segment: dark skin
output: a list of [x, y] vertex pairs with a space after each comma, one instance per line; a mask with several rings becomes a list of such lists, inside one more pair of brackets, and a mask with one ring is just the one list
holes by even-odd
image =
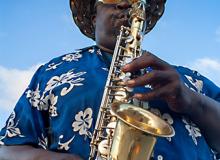
[[[181, 114], [189, 117], [200, 129], [210, 147], [211, 147], [220, 153], [220, 138], [218, 138], [220, 134], [220, 128], [218, 124], [220, 121], [220, 103], [210, 98], [199, 93], [193, 91], [186, 87], [182, 81], [178, 73], [171, 65], [152, 54], [146, 51], [142, 56], [136, 59], [129, 64], [125, 65], [122, 69], [122, 71], [127, 72], [132, 72], [149, 67], [153, 68], [153, 71], [147, 74], [145, 74], [135, 79], [132, 79], [125, 84], [130, 87], [143, 86], [150, 84], [154, 88], [151, 92], [139, 94], [135, 94], [134, 97], [140, 100], [149, 101], [149, 100], [160, 99], [166, 101], [170, 109], [178, 114]], [[113, 19], [118, 12], [122, 13], [126, 13], [130, 6], [130, 4], [125, 0], [120, 3], [113, 5], [105, 4], [101, 4], [97, 6], [97, 14], [94, 18], [94, 25], [96, 29], [96, 39], [97, 45], [109, 52], [113, 52], [115, 44], [115, 28], [111, 28], [114, 24], [119, 31], [120, 26], [116, 25], [123, 22], [126, 26], [127, 24], [125, 21], [121, 22], [120, 19]], [[104, 31], [109, 34], [106, 38], [103, 33]], [[98, 21], [98, 19], [109, 19], [105, 21]], [[112, 43], [108, 43], [110, 39]], [[107, 11], [107, 16], [105, 12], [105, 11]]]
[[92, 16], [93, 24], [96, 30], [95, 34], [96, 38], [96, 44], [103, 49], [112, 54], [115, 47], [115, 46], [117, 35], [119, 34], [121, 25], [128, 26], [128, 17], [127, 19], [128, 13], [128, 9], [132, 6], [128, 3], [121, 2], [120, 4], [98, 4], [96, 8], [96, 15]]
[[[123, 67], [121, 71], [127, 72], [131, 72], [139, 70], [143, 68], [149, 67], [153, 68], [153, 71], [149, 73], [127, 82], [126, 85], [130, 87], [141, 86], [149, 84], [153, 87], [152, 92], [141, 94], [135, 94], [134, 96], [139, 99], [149, 101], [147, 100], [160, 99], [166, 101], [170, 109], [178, 114], [182, 114], [188, 116], [200, 129], [210, 146], [217, 151], [220, 152], [220, 140], [218, 137], [220, 134], [220, 128], [217, 122], [220, 122], [220, 103], [208, 97], [192, 91], [184, 85], [180, 78], [180, 76], [172, 66], [150, 53], [147, 52], [129, 64]], [[95, 35], [97, 45], [108, 52], [113, 53], [117, 36], [121, 25], [128, 25], [126, 17], [127, 17], [128, 9], [132, 6], [125, 0], [118, 4], [101, 4], [96, 7], [96, 15], [92, 16], [93, 23], [96, 29]], [[48, 151], [41, 149], [37, 149], [31, 146], [2, 146], [0, 149], [0, 159], [9, 160], [68, 160], [79, 160], [80, 158], [75, 155]]]
[[19, 146], [0, 146], [0, 160], [82, 160], [79, 156], [65, 153], [59, 153], [35, 148], [31, 146], [26, 145], [23, 145]]

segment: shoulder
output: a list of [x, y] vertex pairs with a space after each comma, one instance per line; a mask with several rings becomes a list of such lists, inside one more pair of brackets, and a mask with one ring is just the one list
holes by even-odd
[[194, 80], [201, 80], [205, 83], [206, 83], [214, 85], [214, 84], [211, 80], [200, 73], [196, 70], [191, 69], [187, 67], [179, 66], [174, 66], [181, 76], [183, 76], [187, 78], [188, 80], [190, 77]]
[[208, 78], [198, 72], [198, 71], [190, 69], [186, 67], [180, 66], [174, 66], [181, 76], [185, 84], [191, 89], [201, 93], [210, 97], [217, 100], [220, 100], [220, 88], [212, 81]]
[[194, 76], [192, 77], [197, 76], [198, 77], [202, 75], [198, 72], [198, 71], [190, 69], [190, 68], [183, 66], [174, 66], [177, 71], [182, 75], [185, 75]]
[[41, 65], [37, 70], [32, 78], [31, 84], [36, 85], [42, 82], [44, 83], [50, 80], [52, 77], [57, 76], [61, 76], [70, 72], [79, 72], [84, 71], [89, 69], [88, 65], [84, 65], [91, 61], [91, 58], [96, 57], [97, 57], [97, 53], [96, 55], [98, 49], [97, 46], [90, 46], [81, 49], [77, 49], [73, 51], [54, 58], [47, 62]]
[[65, 69], [66, 67], [67, 66], [71, 64], [71, 65], [75, 66], [79, 65], [81, 61], [84, 61], [89, 60], [85, 58], [88, 57], [89, 54], [94, 53], [97, 49], [97, 47], [95, 46], [90, 46], [81, 49], [77, 49], [73, 51], [54, 58], [40, 66], [38, 70], [41, 70], [37, 72], [40, 72], [41, 74], [46, 73], [52, 73], [59, 68]]
[[46, 71], [50, 70], [54, 70], [52, 69], [57, 68], [57, 66], [62, 64], [64, 65], [70, 63], [75, 63], [80, 61], [85, 60], [85, 57], [92, 53], [94, 53], [97, 49], [97, 47], [95, 46], [92, 46], [84, 48], [80, 49], [77, 49], [72, 52], [67, 53], [62, 55], [58, 57], [56, 57], [51, 60], [47, 63], [45, 64], [46, 68], [47, 66]]

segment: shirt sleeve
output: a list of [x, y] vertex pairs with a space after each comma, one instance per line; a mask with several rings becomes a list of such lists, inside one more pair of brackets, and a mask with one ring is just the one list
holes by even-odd
[[[220, 102], [220, 89], [217, 85], [207, 78], [205, 77], [203, 77], [204, 87], [204, 91], [205, 95], [219, 102]], [[214, 160], [219, 160], [220, 158], [220, 152], [217, 152], [213, 150], [212, 151], [214, 155]]]
[[183, 76], [184, 81], [188, 87], [192, 89], [197, 92], [204, 94], [209, 97], [219, 102], [220, 102], [220, 90], [219, 86], [218, 86], [209, 79], [206, 77], [202, 75], [198, 72], [194, 70], [192, 70], [188, 68], [180, 66], [176, 67], [175, 67], [179, 73]]
[[36, 72], [33, 77], [30, 84], [21, 97], [17, 103], [13, 111], [6, 122], [6, 124], [4, 128], [0, 131], [0, 145], [33, 145], [31, 146], [46, 148], [47, 144], [47, 131], [47, 119], [45, 115], [46, 114], [48, 113], [47, 110], [41, 110], [39, 109], [40, 99], [41, 95], [42, 97], [42, 93], [40, 90], [40, 79], [41, 75], [44, 71], [44, 67], [42, 65]]
[[203, 78], [204, 86], [203, 90], [204, 88], [204, 92], [206, 95], [207, 96], [219, 102], [220, 102], [220, 88], [210, 80], [208, 78], [204, 77]]

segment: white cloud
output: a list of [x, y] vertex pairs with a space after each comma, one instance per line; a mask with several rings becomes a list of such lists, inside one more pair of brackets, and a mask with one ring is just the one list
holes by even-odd
[[188, 66], [192, 69], [196, 70], [202, 74], [203, 75], [210, 79], [216, 84], [219, 86], [220, 86], [220, 61], [216, 59], [206, 58], [196, 59], [193, 63], [186, 65]]
[[16, 103], [16, 102], [23, 92], [28, 85], [33, 74], [39, 66], [40, 65], [36, 65], [32, 67], [25, 70], [13, 69], [9, 69], [2, 66], [0, 66], [0, 92], [0, 110], [3, 110], [8, 111], [12, 109]]
[[31, 79], [31, 78], [36, 70], [40, 65], [36, 65], [34, 66], [29, 68], [25, 70], [13, 69], [9, 69], [2, 66], [0, 66], [0, 112], [0, 129], [3, 127], [5, 122], [9, 115], [12, 111], [16, 103], [21, 95], [24, 91], [28, 85]]

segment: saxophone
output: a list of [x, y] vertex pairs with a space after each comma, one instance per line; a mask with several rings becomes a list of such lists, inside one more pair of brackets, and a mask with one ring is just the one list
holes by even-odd
[[125, 86], [124, 82], [135, 76], [131, 73], [123, 73], [120, 68], [142, 54], [141, 45], [145, 29], [145, 16], [146, 0], [137, 0], [132, 6], [129, 13], [130, 15], [131, 28], [122, 26], [118, 37], [117, 38], [116, 44], [104, 91], [103, 96], [94, 131], [90, 145], [91, 148], [89, 160], [143, 160], [150, 159], [157, 137], [171, 137], [173, 134], [173, 130], [171, 126], [163, 120], [150, 112], [138, 106], [133, 105], [132, 95], [133, 89]]

